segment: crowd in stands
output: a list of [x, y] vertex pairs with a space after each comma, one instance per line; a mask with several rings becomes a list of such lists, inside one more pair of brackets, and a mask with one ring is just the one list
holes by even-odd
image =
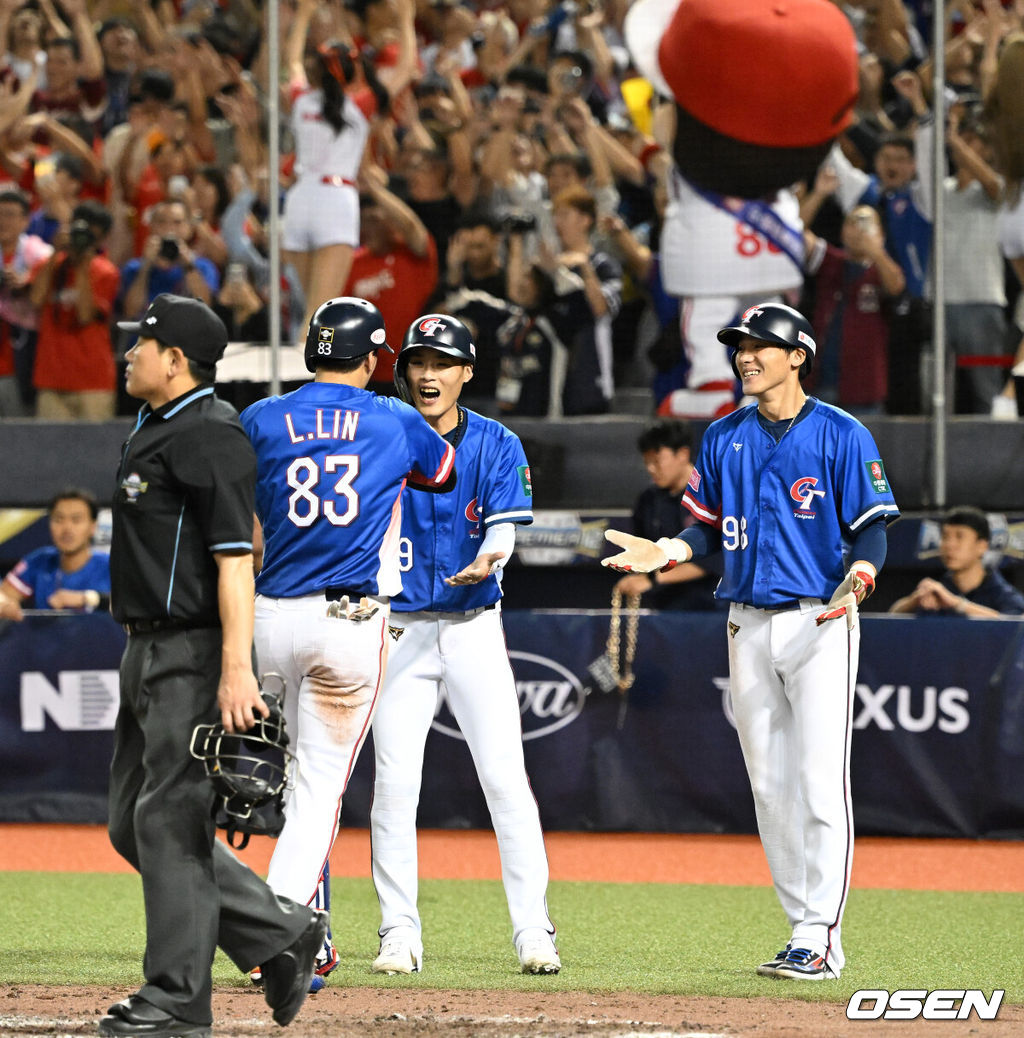
[[[270, 207], [281, 212], [281, 328], [284, 343], [301, 341], [310, 312], [330, 295], [360, 295], [378, 305], [394, 338], [416, 313], [440, 309], [463, 317], [475, 330], [479, 356], [470, 403], [494, 415], [593, 415], [610, 411], [621, 387], [650, 392], [650, 413], [691, 419], [679, 391], [692, 383], [686, 314], [662, 281], [661, 233], [681, 195], [670, 147], [672, 107], [638, 74], [623, 38], [629, 0], [285, 0], [278, 5], [280, 68], [269, 68], [268, 7], [245, 0], [0, 0], [0, 417], [105, 419], [134, 405], [119, 401], [119, 320], [138, 320], [157, 293], [172, 292], [201, 299], [221, 314], [234, 341], [266, 342], [270, 334]], [[946, 84], [933, 90], [930, 10], [924, 0], [848, 0], [840, 5], [857, 34], [862, 82], [855, 120], [818, 171], [792, 190], [803, 226], [804, 261], [779, 296], [807, 314], [820, 338], [813, 393], [861, 415], [922, 413], [927, 409], [934, 162], [945, 162], [946, 322], [959, 412], [1017, 417], [1011, 363], [1024, 329], [1024, 1], [956, 0], [946, 5]], [[280, 199], [268, 198], [269, 91], [280, 99]], [[932, 156], [931, 122], [946, 120], [948, 154]], [[375, 389], [391, 391], [387, 362], [378, 365]], [[752, 230], [736, 247], [771, 249]], [[720, 388], [727, 410], [740, 394]]]

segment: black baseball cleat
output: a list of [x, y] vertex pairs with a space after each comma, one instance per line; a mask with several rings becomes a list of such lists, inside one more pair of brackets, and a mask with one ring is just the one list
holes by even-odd
[[317, 954], [322, 948], [329, 925], [329, 915], [325, 912], [317, 911], [306, 928], [294, 943], [264, 963], [262, 967], [263, 985], [266, 1001], [272, 1010], [275, 1022], [285, 1027], [295, 1018], [309, 992], [311, 980], [314, 974]]
[[775, 976], [777, 970], [785, 961], [791, 949], [791, 943], [787, 943], [785, 947], [779, 951], [773, 959], [758, 966], [756, 971], [759, 976]]
[[212, 1032], [211, 1025], [181, 1020], [134, 994], [110, 1007], [107, 1015], [100, 1020], [98, 1028], [100, 1034], [109, 1038], [120, 1036], [138, 1036], [142, 1038], [210, 1038]]

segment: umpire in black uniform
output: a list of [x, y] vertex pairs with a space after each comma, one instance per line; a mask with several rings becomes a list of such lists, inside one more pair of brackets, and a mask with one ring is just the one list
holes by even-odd
[[114, 500], [111, 557], [111, 612], [129, 635], [120, 670], [120, 708], [116, 724], [109, 797], [109, 832], [113, 846], [141, 873], [146, 915], [145, 983], [138, 992], [112, 1007], [98, 1025], [102, 1035], [210, 1035], [213, 961], [217, 944], [243, 972], [262, 964], [266, 999], [279, 1025], [294, 1019], [308, 991], [316, 955], [327, 931], [327, 915], [277, 896], [216, 837], [212, 811], [215, 794], [201, 763], [188, 752], [195, 725], [220, 721], [228, 732], [245, 730], [267, 712], [254, 674], [252, 648], [254, 596], [252, 546], [256, 457], [234, 410], [214, 395], [215, 366], [227, 345], [225, 326], [209, 308], [197, 300], [166, 294], [157, 296], [140, 322], [122, 322], [119, 327], [140, 337], [127, 353], [127, 393], [145, 402], [122, 452]]

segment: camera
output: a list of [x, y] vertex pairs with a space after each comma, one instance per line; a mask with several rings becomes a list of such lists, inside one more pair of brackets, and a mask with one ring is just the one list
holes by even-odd
[[248, 271], [245, 263], [233, 262], [227, 265], [225, 276], [225, 286], [245, 284], [248, 280]]
[[158, 255], [160, 258], [172, 262], [177, 261], [180, 255], [180, 248], [177, 239], [169, 236], [161, 239]]
[[537, 222], [534, 214], [520, 210], [512, 210], [504, 215], [501, 225], [503, 230], [509, 234], [522, 234], [535, 230]]
[[575, 92], [581, 88], [584, 76], [583, 69], [576, 64], [562, 74], [559, 78], [560, 86], [567, 92]]
[[89, 223], [81, 218], [72, 222], [69, 228], [69, 251], [76, 256], [80, 256], [97, 244], [98, 239]]

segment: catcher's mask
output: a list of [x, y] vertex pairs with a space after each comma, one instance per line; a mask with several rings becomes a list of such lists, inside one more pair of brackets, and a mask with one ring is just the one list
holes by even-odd
[[[214, 811], [218, 826], [227, 830], [229, 844], [234, 847], [234, 833], [243, 834], [237, 849], [245, 848], [251, 834], [278, 835], [283, 825], [283, 791], [289, 786], [294, 757], [287, 749], [288, 741], [283, 714], [284, 678], [275, 673], [268, 673], [261, 679], [261, 696], [271, 712], [266, 718], [257, 717], [254, 725], [245, 733], [228, 734], [221, 723], [197, 725], [193, 732], [190, 748], [191, 755], [202, 762], [217, 794]], [[269, 689], [276, 683], [279, 691]]]

